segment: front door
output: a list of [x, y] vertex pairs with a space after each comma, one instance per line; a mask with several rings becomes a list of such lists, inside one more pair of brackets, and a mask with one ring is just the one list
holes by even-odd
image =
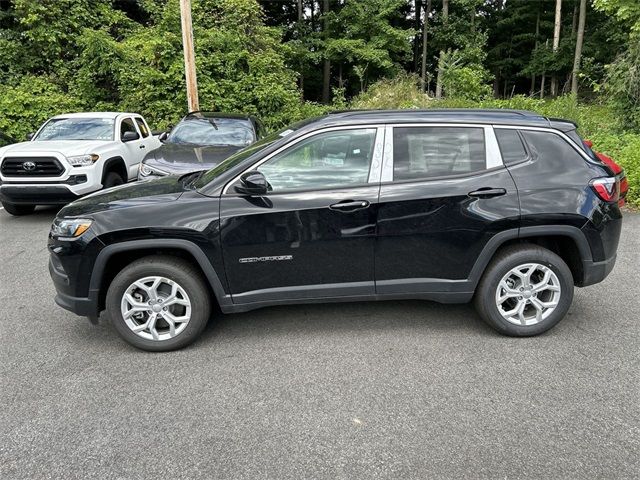
[[374, 293], [374, 250], [383, 128], [363, 127], [359, 128], [338, 128], [317, 133], [295, 140], [252, 168], [261, 172], [269, 182], [271, 190], [264, 196], [239, 195], [233, 188], [240, 180], [233, 180], [225, 189], [221, 199], [221, 238], [227, 279], [234, 303], [245, 303], [342, 295], [355, 296]]
[[468, 278], [475, 263], [486, 244], [497, 233], [509, 229], [517, 229], [519, 222], [519, 207], [516, 187], [509, 173], [503, 164], [493, 130], [490, 126], [426, 126], [388, 126], [392, 139], [386, 152], [380, 196], [378, 220], [378, 238], [376, 248], [376, 278], [377, 292], [381, 294], [403, 293], [440, 292], [455, 294], [472, 292]]

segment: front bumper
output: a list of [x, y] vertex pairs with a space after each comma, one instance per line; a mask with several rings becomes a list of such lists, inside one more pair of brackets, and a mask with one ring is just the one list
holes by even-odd
[[6, 184], [0, 185], [0, 200], [4, 202], [19, 205], [65, 205], [81, 197], [72, 191], [68, 186], [60, 185], [34, 185]]

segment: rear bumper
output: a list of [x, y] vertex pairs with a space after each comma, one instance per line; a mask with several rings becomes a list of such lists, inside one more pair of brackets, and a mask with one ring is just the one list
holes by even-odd
[[604, 280], [614, 268], [617, 257], [616, 255], [604, 261], [596, 262], [589, 260], [583, 260], [583, 281], [578, 285], [582, 287], [595, 284]]
[[22, 205], [65, 205], [81, 197], [73, 192], [66, 186], [58, 185], [28, 185], [2, 184], [0, 187], [0, 200], [7, 203]]

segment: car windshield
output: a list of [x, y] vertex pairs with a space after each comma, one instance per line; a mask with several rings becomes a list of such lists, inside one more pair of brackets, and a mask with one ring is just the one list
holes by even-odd
[[205, 146], [213, 146], [218, 145], [242, 147], [249, 145], [255, 141], [255, 136], [251, 121], [246, 119], [224, 118], [189, 118], [182, 121], [172, 129], [171, 133], [167, 139], [167, 143], [196, 145]]
[[47, 122], [33, 140], [45, 141], [50, 140], [101, 140], [112, 141], [114, 138], [114, 119], [110, 118], [56, 118]]

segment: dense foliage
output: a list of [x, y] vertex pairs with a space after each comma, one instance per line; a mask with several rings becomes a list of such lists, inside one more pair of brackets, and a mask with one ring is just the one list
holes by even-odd
[[[200, 104], [202, 109], [257, 113], [271, 129], [336, 108], [407, 108], [456, 105], [524, 108], [576, 120], [599, 147], [624, 164], [632, 179], [632, 198], [638, 202], [640, 105], [640, 3], [636, 0], [587, 0], [584, 29], [579, 21], [581, 0], [563, 0], [559, 18], [555, 15], [556, 0], [192, 0], [192, 7]], [[178, 0], [0, 0], [0, 130], [21, 138], [52, 114], [81, 110], [132, 110], [144, 114], [156, 129], [175, 123], [187, 111]], [[572, 88], [572, 73], [575, 69], [576, 88]], [[424, 63], [425, 77], [419, 78]], [[559, 22], [556, 36], [554, 20]]]

